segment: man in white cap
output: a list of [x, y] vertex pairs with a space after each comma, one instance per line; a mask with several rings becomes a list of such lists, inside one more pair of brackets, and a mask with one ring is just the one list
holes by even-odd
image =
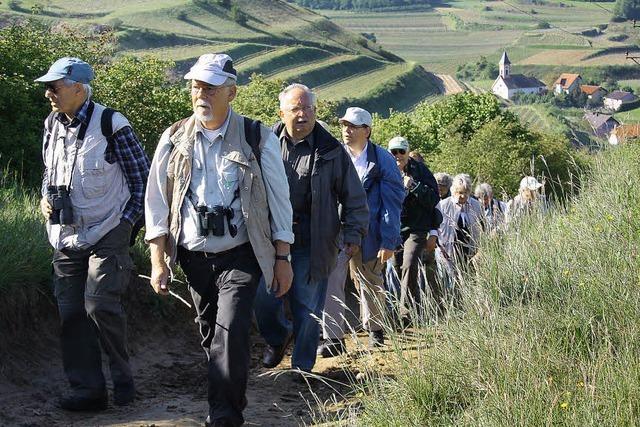
[[400, 243], [400, 214], [405, 194], [401, 176], [394, 159], [386, 150], [370, 141], [372, 120], [371, 113], [359, 107], [349, 107], [340, 121], [343, 142], [366, 192], [369, 211], [369, 225], [367, 234], [364, 238], [359, 252], [350, 256], [344, 250], [339, 253], [336, 266], [329, 277], [323, 317], [323, 341], [318, 348], [318, 356], [330, 357], [344, 352], [345, 283], [348, 267], [350, 267], [353, 281], [358, 285], [362, 320], [364, 327], [369, 333], [369, 343], [372, 348], [380, 346], [384, 343], [384, 335], [382, 325], [383, 312], [386, 302], [383, 278], [383, 270], [387, 260], [393, 255], [395, 249]]
[[525, 176], [521, 181], [519, 187], [519, 194], [510, 201], [508, 202], [507, 207], [506, 219], [507, 223], [511, 223], [515, 219], [526, 213], [532, 213], [537, 210], [540, 214], [546, 212], [546, 201], [544, 195], [539, 191], [543, 188], [543, 184], [538, 181], [534, 176]]
[[238, 426], [244, 422], [242, 413], [247, 403], [245, 396], [250, 357], [249, 333], [255, 294], [261, 275], [275, 295], [282, 295], [288, 291], [292, 281], [292, 271], [289, 259], [289, 245], [293, 242], [291, 205], [289, 199], [289, 188], [281, 157], [278, 139], [269, 129], [234, 112], [229, 105], [236, 95], [236, 74], [231, 58], [224, 54], [204, 54], [184, 77], [191, 82], [193, 115], [174, 124], [162, 134], [153, 159], [145, 201], [146, 239], [150, 244], [152, 269], [151, 284], [156, 292], [162, 295], [168, 295], [172, 268], [177, 260], [185, 273], [195, 306], [204, 350], [208, 358], [208, 390], [209, 412], [205, 425], [224, 426]]
[[126, 345], [126, 316], [122, 304], [122, 297], [127, 287], [133, 264], [128, 251], [133, 226], [142, 217], [144, 193], [149, 167], [149, 161], [129, 122], [123, 115], [92, 100], [90, 82], [95, 78], [91, 65], [77, 58], [64, 57], [52, 64], [47, 73], [35, 81], [45, 84], [45, 96], [50, 102], [52, 111], [45, 123], [43, 146], [44, 171], [40, 207], [46, 219], [49, 241], [53, 247], [53, 284], [61, 321], [61, 339], [64, 370], [71, 387], [71, 395], [59, 401], [61, 408], [72, 411], [101, 410], [107, 408], [107, 393], [102, 369], [101, 348], [107, 353], [114, 387], [114, 404], [127, 405], [135, 399], [135, 388]]
[[397, 165], [402, 175], [406, 194], [403, 205], [401, 217], [401, 235], [403, 243], [403, 249], [395, 254], [392, 262], [400, 279], [401, 290], [399, 311], [403, 324], [408, 325], [410, 318], [410, 308], [420, 302], [420, 291], [418, 287], [418, 261], [422, 253], [426, 249], [426, 271], [428, 283], [437, 306], [442, 307], [440, 287], [436, 281], [436, 268], [434, 252], [437, 244], [438, 230], [442, 221], [442, 214], [435, 208], [440, 199], [437, 183], [433, 175], [426, 165], [413, 160], [409, 155], [409, 143], [403, 136], [396, 136], [389, 141], [388, 150], [395, 157]]

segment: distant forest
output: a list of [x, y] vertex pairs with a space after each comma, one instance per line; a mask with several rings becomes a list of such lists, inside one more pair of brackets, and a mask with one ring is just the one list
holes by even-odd
[[424, 5], [429, 6], [439, 4], [443, 2], [442, 0], [292, 0], [296, 3], [304, 7], [315, 9], [351, 10], [367, 10], [387, 8], [394, 8], [406, 6]]

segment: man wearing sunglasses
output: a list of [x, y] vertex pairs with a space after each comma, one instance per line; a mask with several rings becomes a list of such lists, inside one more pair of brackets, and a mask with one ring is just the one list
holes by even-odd
[[396, 163], [402, 175], [406, 196], [403, 203], [401, 218], [401, 236], [403, 243], [403, 248], [392, 257], [392, 262], [400, 279], [401, 290], [400, 294], [400, 314], [404, 325], [408, 325], [412, 306], [416, 307], [420, 299], [420, 290], [418, 286], [418, 261], [423, 250], [427, 251], [426, 266], [427, 280], [437, 304], [441, 298], [435, 274], [436, 270], [434, 253], [437, 243], [438, 229], [442, 220], [442, 215], [436, 208], [439, 198], [437, 183], [433, 175], [426, 165], [411, 158], [409, 154], [409, 143], [404, 137], [396, 136], [389, 141], [388, 150], [395, 157]]
[[90, 82], [95, 77], [91, 66], [78, 58], [64, 57], [55, 62], [46, 74], [35, 80], [45, 84], [45, 97], [49, 100], [52, 112], [45, 122], [43, 153], [45, 167], [40, 207], [46, 219], [49, 240], [54, 248], [53, 260], [54, 290], [60, 314], [63, 366], [71, 387], [71, 394], [60, 401], [61, 408], [72, 411], [101, 410], [107, 408], [107, 394], [101, 359], [101, 347], [107, 352], [114, 389], [114, 404], [127, 405], [134, 400], [135, 390], [126, 347], [126, 316], [121, 302], [133, 265], [128, 249], [133, 226], [143, 214], [144, 189], [149, 169], [149, 160], [125, 116], [92, 101]]

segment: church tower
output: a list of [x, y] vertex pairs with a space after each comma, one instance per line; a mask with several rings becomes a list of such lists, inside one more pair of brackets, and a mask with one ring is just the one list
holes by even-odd
[[506, 51], [504, 51], [499, 63], [499, 74], [503, 79], [510, 75], [510, 71], [511, 63], [507, 55]]

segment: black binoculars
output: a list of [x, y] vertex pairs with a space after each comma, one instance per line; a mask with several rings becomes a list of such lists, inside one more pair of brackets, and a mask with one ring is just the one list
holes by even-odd
[[234, 216], [233, 210], [230, 208], [226, 208], [220, 205], [217, 205], [210, 208], [204, 205], [200, 205], [196, 209], [199, 221], [199, 237], [207, 237], [210, 233], [214, 236], [224, 236], [225, 232], [225, 217], [227, 220], [230, 234], [233, 238], [237, 233], [237, 227], [230, 223]]
[[47, 199], [52, 208], [52, 211], [49, 218], [50, 224], [56, 224], [69, 225], [73, 224], [73, 210], [69, 193], [66, 185], [62, 185], [58, 186], [47, 186]]

